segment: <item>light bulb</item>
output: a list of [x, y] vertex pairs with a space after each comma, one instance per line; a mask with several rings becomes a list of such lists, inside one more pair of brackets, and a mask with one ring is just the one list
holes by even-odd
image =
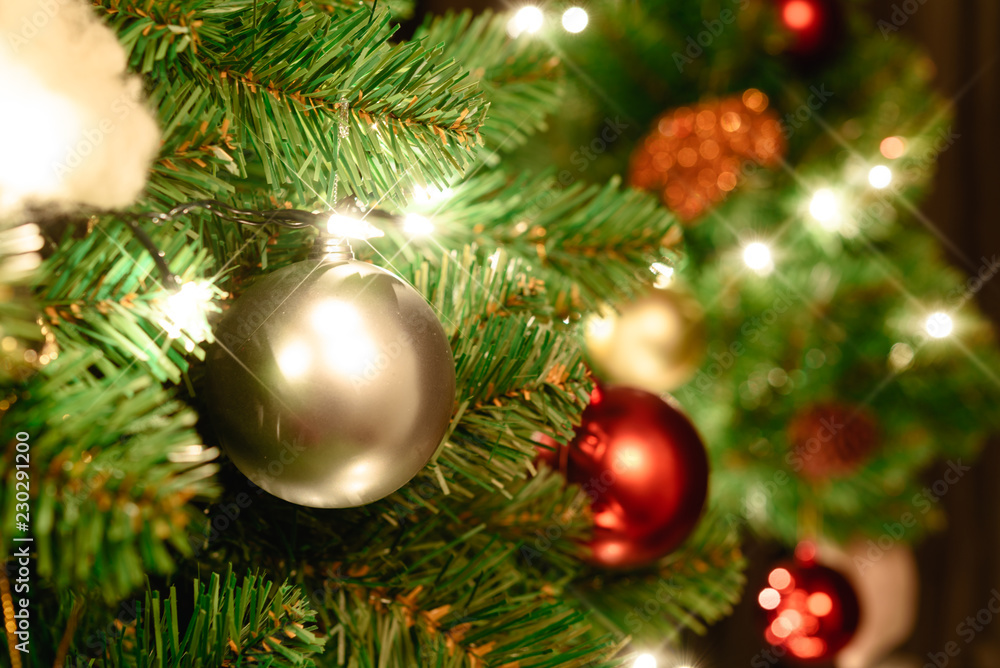
[[194, 339], [198, 341], [204, 341], [210, 331], [206, 318], [207, 307], [210, 303], [212, 298], [212, 291], [209, 283], [198, 281], [188, 281], [182, 285], [180, 289], [166, 299], [163, 309], [163, 316], [158, 323], [167, 333], [169, 338], [180, 338], [185, 331]]
[[931, 337], [939, 339], [947, 337], [952, 333], [954, 326], [952, 318], [947, 314], [943, 312], [935, 312], [928, 317], [925, 323], [925, 330]]
[[435, 186], [430, 186], [424, 187], [418, 185], [414, 187], [414, 199], [419, 204], [431, 204], [446, 199], [452, 195], [452, 188], [446, 188], [442, 189]]
[[654, 284], [655, 287], [661, 289], [668, 287], [672, 283], [674, 272], [674, 268], [660, 262], [656, 262], [651, 265], [650, 269], [656, 276]]
[[404, 218], [403, 225], [404, 231], [411, 236], [426, 236], [432, 234], [435, 228], [430, 219], [422, 215], [410, 213]]
[[580, 7], [571, 7], [564, 12], [562, 18], [562, 24], [565, 30], [571, 33], [578, 33], [585, 29], [589, 21], [589, 17], [586, 11]]
[[890, 159], [896, 159], [904, 155], [906, 148], [906, 142], [902, 137], [896, 136], [891, 136], [882, 140], [880, 144], [880, 151], [885, 158]]
[[532, 34], [540, 30], [544, 22], [544, 16], [542, 12], [539, 8], [532, 5], [527, 5], [518, 10], [517, 12], [508, 24], [507, 33], [512, 37], [516, 37], [524, 33]]
[[893, 175], [891, 170], [889, 167], [882, 165], [876, 165], [870, 170], [868, 178], [870, 185], [877, 189], [883, 189], [891, 183]]
[[815, 192], [810, 202], [809, 209], [811, 215], [826, 228], [831, 229], [835, 229], [839, 226], [840, 214], [840, 204], [836, 195], [831, 189], [823, 188]]
[[646, 653], [637, 657], [633, 665], [633, 668], [657, 668], [657, 661], [653, 655]]
[[385, 236], [383, 232], [366, 221], [343, 215], [338, 213], [333, 213], [328, 220], [327, 227], [328, 233], [336, 237], [359, 240], [363, 240]]
[[812, 28], [817, 18], [815, 8], [805, 0], [793, 0], [785, 5], [782, 14], [782, 18], [785, 24], [791, 29], [800, 31]]
[[772, 259], [770, 249], [764, 244], [760, 242], [753, 242], [745, 247], [743, 257], [745, 264], [751, 269], [758, 272], [767, 272], [772, 265]]

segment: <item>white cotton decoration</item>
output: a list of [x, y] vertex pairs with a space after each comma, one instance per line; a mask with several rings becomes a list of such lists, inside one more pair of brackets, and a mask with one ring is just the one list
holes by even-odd
[[99, 21], [90, 4], [80, 0], [0, 0], [0, 214], [15, 212], [30, 206], [121, 208], [130, 204], [140, 195], [160, 143], [157, 123], [142, 101], [142, 81], [126, 71], [126, 54], [112, 31]]

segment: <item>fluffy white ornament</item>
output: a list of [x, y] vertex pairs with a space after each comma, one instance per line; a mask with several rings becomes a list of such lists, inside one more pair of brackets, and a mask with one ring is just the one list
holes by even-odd
[[828, 545], [820, 545], [820, 562], [838, 569], [846, 576], [854, 587], [861, 607], [861, 623], [850, 643], [835, 656], [836, 668], [870, 668], [881, 664], [877, 662], [907, 639], [915, 626], [919, 600], [919, 578], [915, 557], [906, 544], [894, 543], [887, 549], [873, 541], [857, 541], [844, 548]]
[[99, 21], [89, 3], [78, 0], [0, 0], [0, 213], [10, 213], [31, 204], [72, 206], [79, 205], [113, 208], [129, 205], [140, 194], [160, 142], [156, 121], [141, 102], [141, 80], [126, 73], [127, 56], [112, 31]]

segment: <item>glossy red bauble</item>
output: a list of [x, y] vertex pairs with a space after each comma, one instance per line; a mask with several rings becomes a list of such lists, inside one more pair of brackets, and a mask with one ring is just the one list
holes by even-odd
[[654, 394], [624, 387], [595, 390], [572, 443], [559, 453], [558, 464], [570, 482], [580, 484], [591, 499], [595, 525], [592, 539], [588, 543], [591, 563], [608, 568], [635, 568], [648, 565], [677, 548], [696, 526], [707, 496], [709, 464], [701, 439], [688, 419]]
[[848, 644], [859, 626], [860, 610], [857, 595], [847, 579], [837, 571], [810, 561], [798, 561], [780, 565], [769, 572], [767, 586], [759, 590], [757, 602], [764, 611], [767, 621], [765, 637], [770, 644], [784, 649], [789, 657], [805, 663], [827, 661]]

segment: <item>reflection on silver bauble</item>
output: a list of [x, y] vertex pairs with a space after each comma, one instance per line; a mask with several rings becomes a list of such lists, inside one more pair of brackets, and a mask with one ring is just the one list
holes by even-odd
[[659, 288], [650, 290], [630, 303], [619, 305], [617, 312], [609, 306], [587, 320], [584, 328], [585, 350], [596, 375], [607, 383], [638, 388], [658, 394], [676, 389], [694, 376], [705, 356], [707, 341], [703, 310], [698, 302], [688, 293], [678, 288]]
[[396, 276], [376, 266], [352, 260], [310, 260], [286, 267], [260, 280], [235, 302], [219, 325], [208, 361], [208, 399], [224, 448], [242, 472], [263, 489], [283, 499], [306, 506], [328, 508], [358, 506], [385, 497], [411, 480], [433, 455], [447, 429], [455, 400], [455, 370], [449, 342], [434, 312], [420, 294]]

